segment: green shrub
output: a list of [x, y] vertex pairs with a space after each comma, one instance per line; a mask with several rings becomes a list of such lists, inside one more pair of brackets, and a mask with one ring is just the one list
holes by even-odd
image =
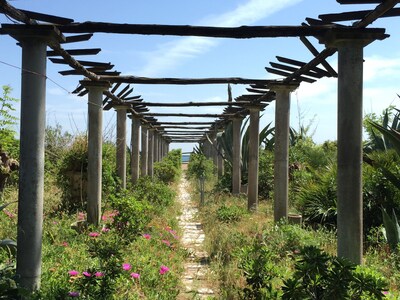
[[217, 218], [220, 222], [229, 223], [239, 221], [242, 217], [244, 215], [248, 212], [245, 208], [234, 205], [230, 206], [223, 205], [218, 208], [216, 212]]
[[172, 183], [172, 182], [176, 181], [179, 175], [179, 171], [174, 165], [171, 161], [165, 160], [162, 161], [154, 163], [154, 177], [166, 184]]
[[211, 159], [207, 159], [203, 154], [199, 153], [192, 153], [190, 156], [188, 167], [187, 174], [190, 179], [194, 179], [199, 180], [202, 176], [206, 179], [208, 179], [212, 177], [214, 168], [213, 162]]
[[300, 257], [295, 264], [295, 271], [292, 277], [284, 281], [282, 299], [382, 299], [386, 296], [382, 293], [387, 289], [387, 283], [382, 276], [368, 269], [359, 267], [352, 263], [343, 259], [326, 254], [316, 247], [312, 246], [306, 246], [300, 252]]
[[113, 225], [119, 232], [125, 236], [129, 236], [131, 239], [139, 234], [145, 227], [150, 221], [152, 216], [153, 206], [145, 199], [140, 199], [140, 200], [128, 191], [123, 191], [119, 194], [115, 195], [110, 195], [109, 200], [109, 204], [112, 209], [117, 212], [113, 219]]
[[270, 199], [274, 188], [274, 156], [272, 152], [267, 150], [260, 151], [259, 164], [259, 180], [258, 182], [259, 196], [265, 199]]
[[149, 203], [151, 205], [158, 211], [163, 211], [164, 208], [168, 207], [172, 204], [174, 200], [175, 194], [167, 185], [162, 182], [155, 180], [153, 180], [149, 177], [141, 177], [133, 188], [133, 193], [136, 199], [140, 201]]

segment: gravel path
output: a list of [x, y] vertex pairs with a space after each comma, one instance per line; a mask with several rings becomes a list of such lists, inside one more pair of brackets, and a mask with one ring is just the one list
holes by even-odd
[[197, 220], [197, 214], [198, 212], [197, 203], [191, 199], [191, 195], [187, 191], [189, 184], [184, 175], [183, 174], [179, 186], [179, 198], [182, 208], [182, 213], [179, 217], [179, 224], [182, 229], [183, 233], [181, 242], [190, 254], [184, 265], [185, 270], [182, 282], [184, 288], [178, 298], [179, 300], [190, 299], [214, 299], [214, 291], [210, 286], [210, 270], [208, 266], [208, 255], [204, 250], [203, 244], [205, 236], [201, 224]]

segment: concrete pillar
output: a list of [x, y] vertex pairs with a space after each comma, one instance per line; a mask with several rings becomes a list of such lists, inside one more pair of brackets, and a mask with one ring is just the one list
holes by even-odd
[[222, 178], [222, 177], [224, 174], [224, 160], [222, 155], [223, 150], [221, 146], [219, 144], [218, 147], [218, 168], [217, 166], [218, 172], [218, 178]]
[[136, 183], [139, 177], [139, 162], [140, 154], [139, 150], [140, 140], [140, 126], [141, 126], [139, 118], [132, 116], [131, 133], [131, 156], [132, 154], [131, 161], [131, 180], [132, 184]]
[[85, 86], [89, 91], [88, 98], [88, 165], [87, 204], [87, 222], [96, 226], [100, 223], [102, 191], [102, 110], [102, 105], [103, 91], [110, 87], [109, 83], [105, 82], [101, 82], [81, 81], [81, 84]]
[[151, 177], [153, 177], [153, 172], [154, 154], [154, 131], [156, 131], [152, 128], [149, 128], [148, 131], [148, 166], [147, 175]]
[[213, 163], [215, 167], [215, 170], [217, 170], [218, 166], [218, 158], [217, 141], [217, 130], [214, 130], [214, 131], [211, 137], [211, 141], [213, 142], [211, 145], [212, 153], [211, 151], [212, 155]]
[[338, 252], [338, 256], [344, 257], [357, 264], [361, 264], [363, 255], [363, 210], [362, 187], [362, 121], [363, 61], [363, 50], [364, 42], [357, 40], [342, 40], [334, 43], [338, 50], [338, 149], [337, 194]]
[[159, 161], [160, 161], [164, 158], [163, 149], [163, 138], [161, 134], [159, 134]]
[[250, 113], [249, 136], [249, 141], [248, 164], [248, 211], [256, 211], [258, 208], [258, 176], [259, 154], [259, 129], [260, 107], [249, 107]]
[[1, 28], [6, 32], [19, 41], [22, 48], [21, 99], [20, 138], [20, 160], [19, 179], [17, 245], [17, 268], [16, 273], [20, 285], [29, 291], [34, 291], [40, 288], [42, 248], [43, 214], [44, 168], [44, 154], [46, 89], [46, 51], [47, 43], [56, 40], [62, 41], [64, 37], [52, 27], [45, 25], [40, 33], [21, 28], [25, 25], [9, 25], [8, 28]]
[[117, 126], [116, 149], [117, 147], [116, 154], [116, 162], [117, 174], [121, 182], [121, 188], [124, 189], [126, 188], [126, 116], [127, 110], [126, 106], [118, 106], [114, 107], [117, 113]]
[[141, 176], [147, 176], [148, 160], [148, 127], [143, 124], [141, 128]]
[[233, 135], [232, 139], [233, 143], [232, 152], [232, 194], [237, 195], [240, 193], [241, 187], [241, 129], [243, 117], [237, 117], [232, 120], [232, 133]]
[[154, 131], [153, 135], [154, 139], [153, 148], [153, 158], [154, 162], [158, 162], [159, 160], [159, 135], [157, 131]]
[[289, 177], [289, 144], [290, 122], [290, 93], [298, 87], [298, 84], [275, 84], [268, 87], [276, 93], [275, 120], [275, 136], [274, 159], [274, 217], [275, 223], [283, 218], [287, 219], [288, 213]]

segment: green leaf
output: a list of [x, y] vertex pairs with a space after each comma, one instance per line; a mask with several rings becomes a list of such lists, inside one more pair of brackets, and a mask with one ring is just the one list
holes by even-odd
[[5, 240], [0, 240], [0, 248], [3, 248], [8, 249], [11, 255], [16, 255], [17, 249], [17, 243], [14, 241], [10, 239], [3, 239]]

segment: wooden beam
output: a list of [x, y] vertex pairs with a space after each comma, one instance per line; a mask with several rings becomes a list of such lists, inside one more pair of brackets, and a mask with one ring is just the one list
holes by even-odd
[[[286, 72], [271, 68], [267, 67], [266, 68], [267, 72], [274, 74], [283, 76], [287, 76], [287, 77], [291, 76], [295, 77], [294, 74], [295, 73], [290, 73]], [[302, 76], [296, 76], [296, 79], [307, 82], [312, 83], [316, 81], [316, 80]], [[299, 68], [297, 72], [301, 73], [298, 71], [300, 70]]]
[[229, 83], [234, 84], [253, 84], [251, 83], [267, 84], [275, 81], [276, 80], [259, 79], [237, 78], [238, 77], [230, 78], [154, 78], [131, 76], [120, 76], [116, 77], [112, 76], [102, 76], [101, 79], [106, 81], [113, 82], [118, 82], [138, 84], [161, 84], [180, 85], [203, 84], [225, 84]]
[[[88, 61], [78, 60], [76, 61], [83, 66], [98, 68], [111, 69], [115, 66], [114, 65], [110, 63], [105, 63]], [[68, 64], [68, 62], [61, 58], [49, 58], [49, 60], [56, 64]]]
[[[159, 103], [153, 102], [138, 102], [137, 101], [137, 105], [143, 104], [141, 105], [145, 105], [149, 107], [191, 107], [212, 106], [242, 106], [249, 105], [249, 102], [242, 101], [240, 102], [178, 102], [174, 103], [170, 102]], [[134, 106], [136, 105], [134, 101], [128, 102]]]
[[[36, 20], [42, 21], [59, 25], [66, 25], [71, 23], [75, 21], [74, 20], [69, 18], [62, 17], [51, 15], [35, 12], [21, 9], [20, 11], [24, 13], [28, 18]], [[0, 7], [0, 12], [3, 12], [5, 11], [1, 11]]]
[[[317, 57], [320, 53], [311, 43], [306, 37], [300, 37], [300, 39], [307, 48], [314, 56], [315, 57]], [[338, 75], [336, 71], [334, 70], [326, 60], [321, 60], [321, 65], [325, 68], [329, 75], [329, 76], [326, 77], [337, 77]]]
[[227, 117], [231, 117], [235, 115], [233, 114], [194, 114], [176, 113], [146, 113], [144, 114], [140, 114], [143, 116], [154, 116], [173, 117], [197, 117], [212, 118]]
[[160, 125], [211, 125], [215, 123], [216, 122], [162, 122], [160, 121], [156, 123]]
[[[329, 22], [335, 22], [346, 21], [359, 20], [365, 18], [368, 14], [372, 13], [373, 10], [363, 10], [361, 11], [354, 11], [341, 13], [327, 14], [322, 14], [318, 16], [322, 21]], [[380, 18], [389, 17], [399, 16], [400, 14], [400, 8], [392, 8], [386, 12], [381, 15]]]
[[141, 99], [141, 95], [136, 95], [138, 96], [133, 96], [124, 98], [125, 102], [135, 101], [138, 102], [143, 101], [143, 99]]
[[376, 20], [392, 9], [393, 9], [395, 5], [400, 1], [397, 0], [387, 0], [385, 1], [380, 3], [374, 10], [369, 13], [359, 21], [355, 23], [354, 23], [353, 27], [356, 28], [364, 28]]
[[61, 44], [71, 43], [78, 42], [87, 41], [94, 35], [92, 34], [81, 34], [83, 35], [78, 35], [70, 36], [66, 37], [66, 38], [65, 42], [61, 42]]
[[[291, 64], [297, 66], [303, 67], [303, 66], [307, 65], [307, 63], [296, 60], [283, 57], [279, 56], [276, 56], [277, 60], [284, 63]], [[323, 74], [328, 77], [334, 76], [327, 72], [327, 71], [317, 67], [313, 67], [309, 69], [315, 72]], [[337, 77], [336, 70], [335, 72], [335, 73]]]
[[[64, 51], [70, 55], [94, 55], [98, 54], [101, 50], [100, 48], [94, 48], [92, 49], [82, 49], [64, 50]], [[47, 55], [48, 57], [53, 56], [61, 56], [61, 55], [58, 51], [50, 50], [52, 51], [47, 51]]]
[[[120, 74], [120, 72], [114, 71], [106, 71], [100, 70], [96, 68], [90, 68], [86, 69], [98, 75], [109, 75], [113, 74], [116, 75]], [[82, 71], [80, 70], [67, 70], [63, 71], [59, 71], [58, 73], [64, 76], [71, 75], [84, 75]]]
[[[270, 65], [274, 68], [288, 71], [293, 72], [298, 70], [298, 68], [293, 67], [286, 65], [280, 64], [278, 63], [270, 62]], [[304, 73], [304, 75], [310, 76], [313, 77], [318, 78], [318, 79], [323, 77], [325, 75], [321, 75], [323, 74], [312, 71], [309, 71]]]
[[[324, 26], [314, 26], [310, 27], [296, 26], [251, 26], [229, 27], [214, 27], [200, 26], [178, 25], [137, 24], [106, 23], [102, 22], [87, 22], [83, 23], [74, 23], [57, 27], [64, 33], [93, 33], [98, 32], [124, 34], [157, 35], [190, 36], [197, 36], [223, 38], [235, 38], [239, 39], [258, 38], [288, 37], [309, 36], [323, 36], [331, 29]], [[358, 31], [350, 27], [345, 27], [340, 29], [348, 33], [357, 33]], [[385, 33], [380, 30], [372, 29], [365, 29], [370, 33]]]
[[155, 128], [168, 129], [168, 128], [181, 129], [207, 129], [210, 127], [208, 126], [195, 126], [191, 127], [175, 125], [154, 125]]
[[203, 134], [207, 131], [202, 130], [204, 131], [184, 131], [172, 130], [168, 130], [164, 132], [169, 133], [180, 134], [186, 134], [188, 132], [195, 134], [196, 133]]

